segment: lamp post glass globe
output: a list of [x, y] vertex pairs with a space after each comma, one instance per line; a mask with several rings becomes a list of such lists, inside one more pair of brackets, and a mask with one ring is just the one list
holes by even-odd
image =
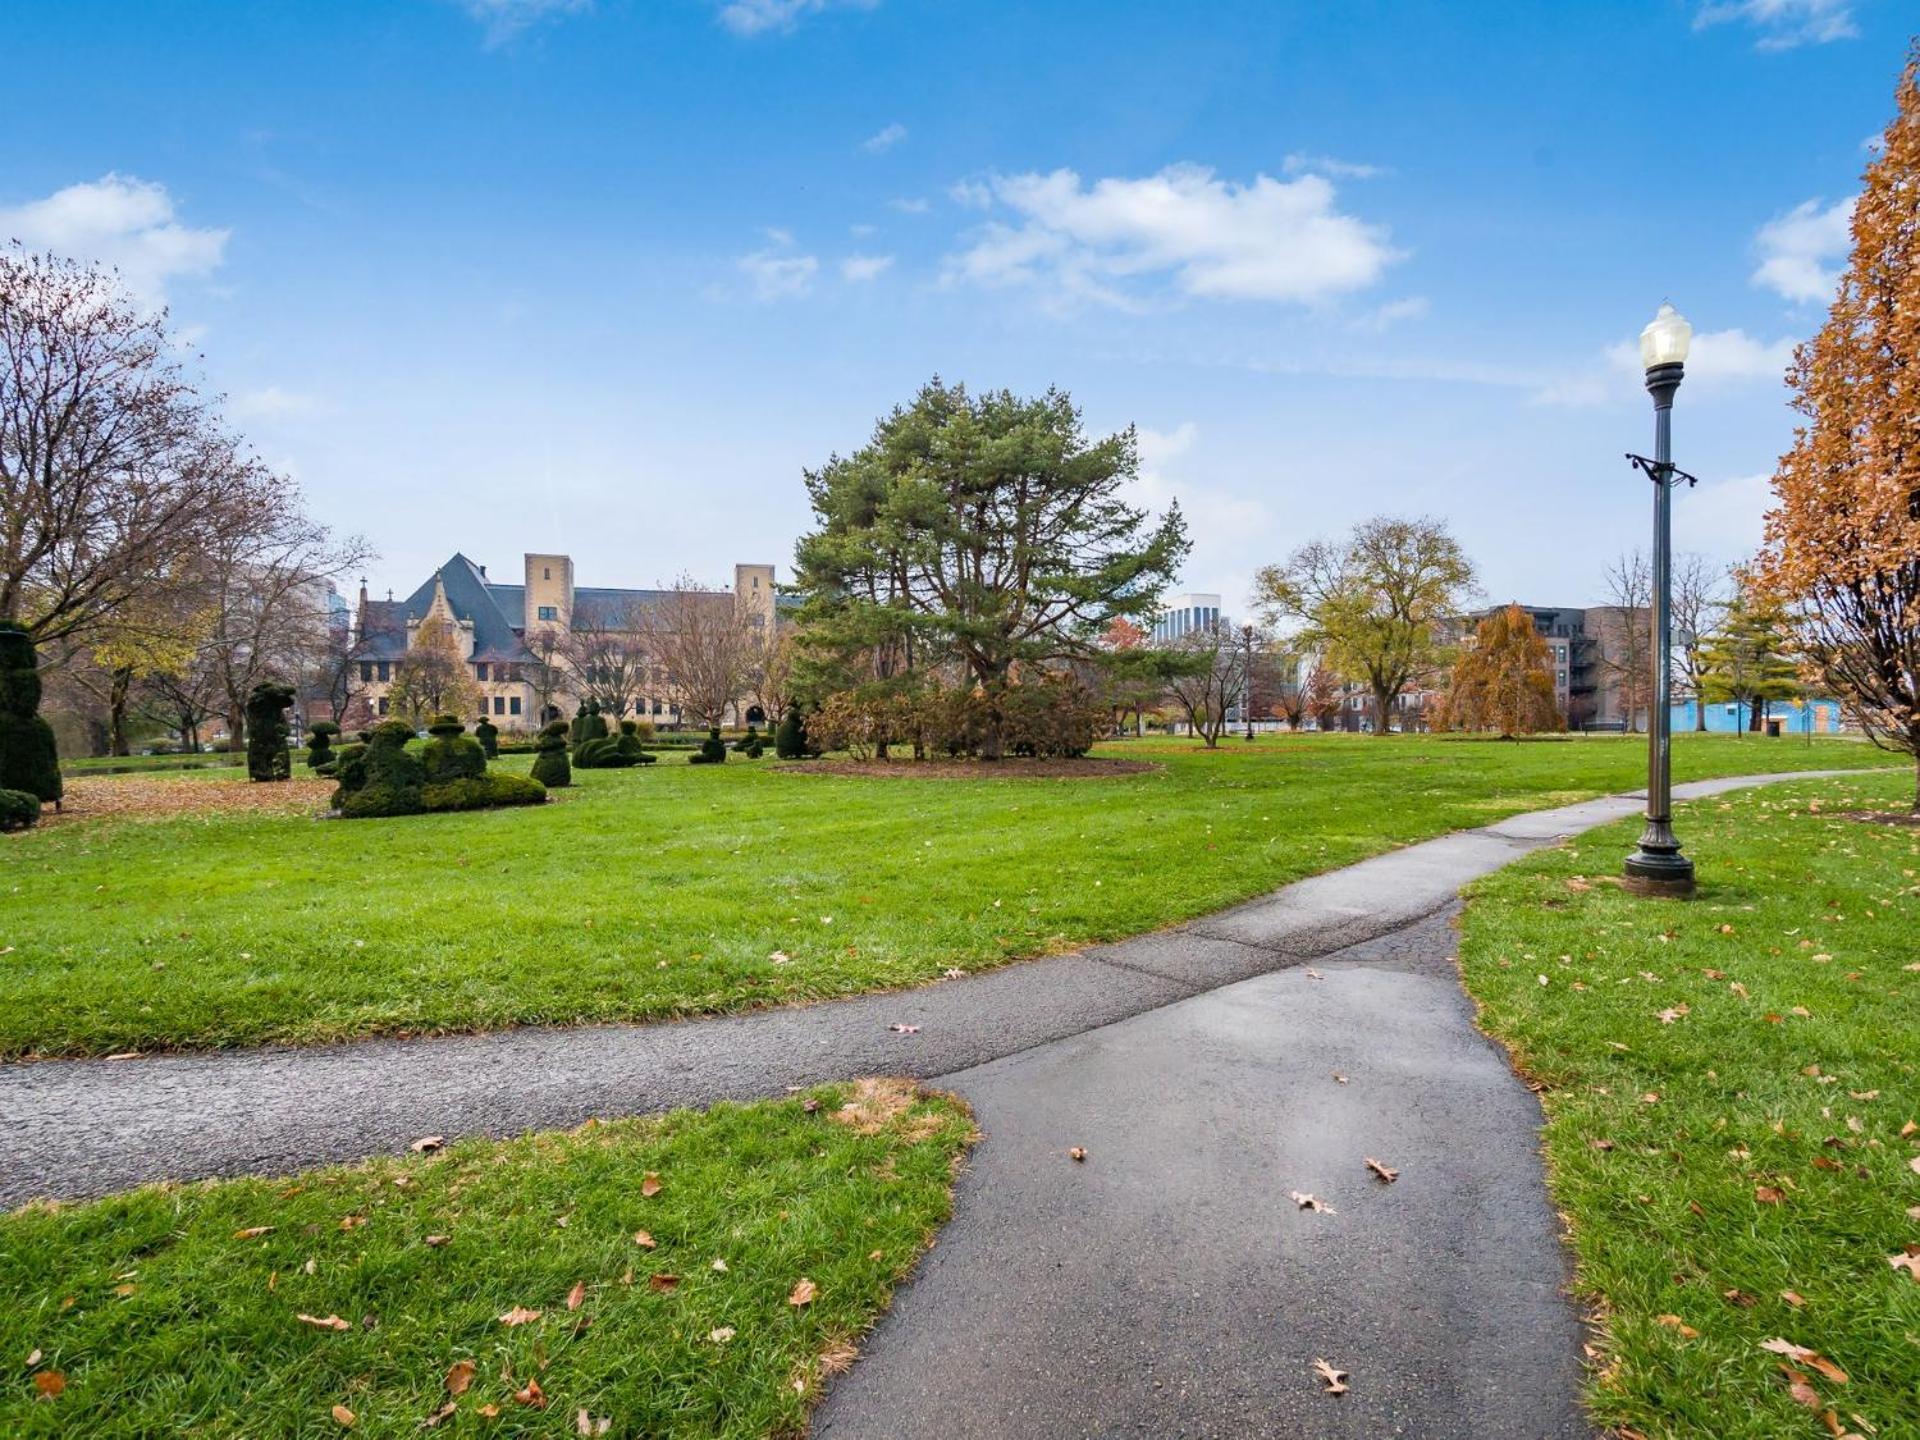
[[1693, 330], [1689, 322], [1669, 303], [1663, 302], [1652, 321], [1641, 332], [1639, 344], [1643, 367], [1648, 370], [1671, 364], [1684, 364], [1689, 351]]

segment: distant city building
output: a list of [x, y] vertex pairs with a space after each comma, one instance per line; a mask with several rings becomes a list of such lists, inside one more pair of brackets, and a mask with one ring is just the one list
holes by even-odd
[[[1555, 685], [1555, 699], [1569, 729], [1635, 729], [1645, 725], [1644, 702], [1629, 716], [1623, 700], [1624, 658], [1631, 650], [1630, 626], [1644, 632], [1649, 623], [1648, 611], [1614, 606], [1552, 607], [1521, 604], [1546, 644]], [[1452, 628], [1454, 644], [1469, 643], [1478, 622], [1507, 607], [1499, 604], [1462, 615]]]
[[1192, 593], [1171, 597], [1164, 601], [1152, 627], [1151, 638], [1156, 645], [1171, 643], [1190, 633], [1217, 627], [1223, 623], [1221, 595]]

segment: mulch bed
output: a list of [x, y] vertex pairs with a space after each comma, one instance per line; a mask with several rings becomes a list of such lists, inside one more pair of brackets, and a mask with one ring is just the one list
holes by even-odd
[[293, 779], [283, 782], [253, 784], [242, 780], [167, 778], [122, 775], [111, 777], [67, 777], [62, 811], [43, 810], [40, 826], [104, 819], [162, 820], [192, 815], [255, 812], [277, 814], [312, 814], [325, 809], [335, 783], [324, 779]]
[[1841, 812], [1842, 818], [1862, 823], [1914, 828], [1920, 828], [1920, 813], [1910, 811], [1904, 812], [1870, 811], [1849, 811]]
[[1036, 759], [1012, 757], [995, 762], [971, 760], [939, 760], [917, 761], [911, 759], [873, 760], [838, 759], [786, 764], [776, 767], [784, 773], [895, 779], [1017, 780], [1022, 779], [1100, 779], [1160, 771], [1164, 767], [1147, 761], [1095, 758]]

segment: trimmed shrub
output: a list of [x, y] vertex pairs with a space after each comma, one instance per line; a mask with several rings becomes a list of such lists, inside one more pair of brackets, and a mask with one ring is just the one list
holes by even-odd
[[0, 832], [7, 832], [27, 828], [37, 823], [41, 812], [41, 801], [38, 796], [24, 791], [12, 789], [0, 789]]
[[428, 812], [458, 811], [544, 803], [547, 797], [546, 787], [534, 779], [507, 773], [491, 773], [459, 778], [440, 783], [429, 783], [422, 790], [422, 806]]
[[589, 699], [583, 703], [568, 731], [572, 749], [576, 749], [588, 742], [609, 737], [609, 729], [596, 701]]
[[430, 739], [422, 749], [420, 756], [425, 783], [432, 785], [443, 784], [464, 778], [478, 778], [486, 773], [487, 760], [485, 752], [479, 741], [465, 734], [463, 724], [450, 715], [439, 715], [429, 727]]
[[483, 714], [474, 728], [474, 736], [482, 748], [487, 759], [490, 760], [498, 757], [499, 751], [498, 737], [500, 731]]
[[63, 792], [56, 741], [51, 727], [38, 714], [42, 688], [33, 641], [23, 628], [10, 622], [0, 623], [0, 788], [27, 793], [44, 802], [59, 802]]
[[541, 730], [538, 742], [538, 752], [531, 768], [531, 777], [549, 789], [568, 786], [571, 782], [571, 767], [567, 757], [568, 722], [556, 719]]
[[344, 817], [360, 818], [418, 813], [423, 807], [421, 793], [426, 777], [421, 760], [406, 751], [414, 732], [405, 722], [393, 718], [373, 727], [364, 752], [350, 768], [344, 757], [338, 768], [340, 784], [335, 793], [335, 804]]
[[775, 742], [776, 757], [780, 759], [800, 759], [806, 756], [806, 740], [805, 727], [798, 699], [789, 702], [786, 714], [776, 731]]
[[280, 682], [264, 681], [254, 686], [245, 703], [247, 742], [247, 765], [250, 782], [284, 781], [291, 779], [291, 756], [288, 748], [289, 730], [285, 713], [294, 703], [294, 689]]
[[620, 733], [615, 742], [621, 755], [625, 756], [630, 764], [643, 765], [655, 763], [658, 757], [646, 751], [641, 738], [640, 723], [633, 720], [622, 720], [620, 724]]
[[721, 739], [718, 727], [710, 728], [708, 737], [702, 744], [698, 752], [689, 757], [689, 763], [698, 765], [724, 763], [727, 753], [725, 744]]
[[753, 723], [749, 722], [746, 733], [734, 743], [735, 752], [746, 755], [749, 759], [759, 759], [763, 753], [763, 742]]
[[572, 756], [572, 764], [577, 768], [589, 769], [600, 768], [623, 768], [635, 762], [620, 751], [619, 742], [609, 737], [598, 737], [583, 741], [575, 749]]
[[340, 726], [330, 721], [321, 720], [310, 723], [307, 753], [307, 765], [317, 773], [332, 774], [329, 768], [337, 757], [331, 747], [331, 737], [340, 734]]

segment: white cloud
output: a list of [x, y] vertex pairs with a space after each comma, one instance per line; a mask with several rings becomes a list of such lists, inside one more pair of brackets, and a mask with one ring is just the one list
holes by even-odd
[[907, 127], [897, 122], [889, 124], [862, 142], [860, 148], [868, 154], [880, 154], [886, 152], [906, 139], [908, 135]]
[[0, 238], [15, 238], [28, 247], [116, 267], [129, 290], [152, 305], [164, 304], [166, 283], [174, 277], [206, 275], [222, 263], [230, 230], [188, 227], [177, 220], [175, 202], [164, 185], [110, 173], [99, 180], [69, 186], [49, 196], [12, 208], [0, 207]]
[[929, 212], [931, 208], [930, 202], [923, 197], [906, 197], [893, 199], [887, 202], [889, 208], [902, 213], [914, 215], [923, 215]]
[[1850, 222], [1855, 201], [1848, 197], [1822, 209], [1819, 199], [1809, 200], [1760, 227], [1755, 244], [1762, 261], [1750, 279], [1792, 301], [1826, 301], [1832, 298], [1838, 279], [1838, 268], [1827, 263], [1845, 257], [1851, 245]]
[[891, 255], [856, 255], [843, 258], [839, 267], [843, 278], [850, 282], [867, 282], [875, 279], [891, 267], [895, 258]]
[[818, 262], [815, 256], [788, 254], [773, 250], [764, 250], [739, 258], [736, 263], [738, 268], [751, 281], [756, 299], [767, 302], [804, 296], [811, 291], [818, 269]]
[[1857, 37], [1860, 32], [1854, 22], [1852, 0], [1710, 0], [1697, 11], [1693, 27], [1699, 31], [1721, 23], [1743, 22], [1760, 31], [1756, 44], [1761, 50], [1784, 50], [1810, 43], [1817, 44]]
[[1129, 284], [1157, 274], [1186, 296], [1313, 303], [1370, 285], [1402, 254], [1389, 246], [1384, 228], [1338, 212], [1331, 182], [1315, 174], [1284, 182], [1262, 174], [1246, 184], [1218, 179], [1209, 167], [1177, 164], [1147, 178], [1104, 178], [1087, 187], [1073, 170], [992, 177], [986, 182], [997, 205], [1012, 212], [1018, 223], [990, 221], [975, 232], [969, 247], [949, 261], [949, 277], [992, 286], [1023, 284], [1045, 287], [1058, 299], [1132, 304]]
[[786, 32], [793, 30], [802, 19], [835, 8], [873, 9], [881, 0], [725, 0], [718, 12], [719, 21], [737, 36], [751, 37], [773, 31]]
[[1243, 597], [1249, 587], [1246, 583], [1262, 558], [1261, 550], [1272, 533], [1273, 516], [1265, 503], [1245, 492], [1188, 479], [1195, 462], [1193, 452], [1200, 433], [1194, 422], [1186, 421], [1168, 431], [1135, 426], [1141, 473], [1126, 498], [1159, 514], [1177, 499], [1194, 546], [1187, 573], [1207, 577], [1201, 588]]
[[594, 0], [461, 0], [462, 7], [471, 18], [483, 25], [488, 46], [505, 44], [526, 29], [541, 22], [587, 11], [593, 7]]
[[865, 238], [870, 237], [877, 233], [877, 227], [868, 223], [854, 223], [849, 226], [849, 234], [856, 238]]
[[316, 397], [273, 385], [261, 389], [243, 393], [232, 400], [227, 407], [228, 413], [235, 419], [282, 420], [305, 418], [320, 413], [322, 406]]
[[[1797, 342], [1792, 337], [1765, 342], [1736, 329], [1694, 334], [1686, 366], [1686, 385], [1720, 388], [1758, 382], [1782, 382]], [[1547, 380], [1532, 393], [1535, 404], [1585, 407], [1606, 404], [1634, 394], [1644, 373], [1637, 340], [1622, 340], [1604, 351], [1605, 365], [1576, 370]]]
[[948, 195], [955, 203], [965, 208], [984, 210], [991, 209], [994, 202], [994, 193], [990, 185], [978, 180], [961, 180], [949, 187]]
[[1764, 515], [1773, 502], [1770, 474], [1761, 474], [1704, 482], [1696, 487], [1679, 487], [1675, 492], [1674, 526], [1678, 548], [1701, 551], [1729, 561], [1744, 560], [1759, 549], [1764, 537]]
[[1367, 179], [1380, 177], [1389, 173], [1387, 168], [1367, 163], [1349, 162], [1333, 157], [1294, 152], [1287, 155], [1283, 162], [1283, 171], [1289, 175], [1314, 173], [1335, 178]]
[[1421, 296], [1411, 296], [1385, 303], [1358, 317], [1352, 322], [1352, 328], [1364, 332], [1379, 333], [1402, 321], [1420, 318], [1426, 315], [1431, 307], [1428, 298]]

